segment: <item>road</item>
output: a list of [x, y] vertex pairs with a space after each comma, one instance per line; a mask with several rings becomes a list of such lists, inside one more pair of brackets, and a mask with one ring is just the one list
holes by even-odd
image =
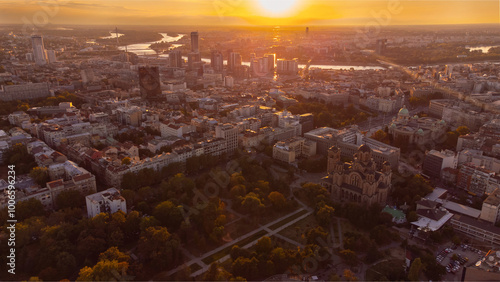
[[411, 175], [420, 174], [421, 172], [421, 171], [415, 168], [409, 164], [406, 163], [401, 160], [400, 159], [399, 167], [398, 171], [402, 174], [406, 175], [407, 174], [409, 173]]

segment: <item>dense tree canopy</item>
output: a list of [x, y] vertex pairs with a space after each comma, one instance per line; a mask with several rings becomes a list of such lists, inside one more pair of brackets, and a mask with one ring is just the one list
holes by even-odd
[[411, 281], [420, 281], [419, 277], [423, 266], [420, 258], [416, 258], [412, 263], [410, 267], [408, 278]]
[[388, 144], [390, 143], [389, 136], [385, 131], [381, 130], [378, 130], [370, 137], [378, 141]]
[[42, 187], [45, 187], [47, 182], [50, 180], [48, 172], [48, 169], [45, 167], [34, 167], [30, 172], [30, 177], [32, 177], [35, 181], [36, 183]]
[[324, 127], [324, 126], [337, 128], [367, 120], [369, 115], [367, 113], [357, 110], [351, 103], [346, 107], [315, 102], [302, 102], [288, 107], [289, 111], [294, 114], [301, 114], [312, 113], [313, 115], [315, 127]]
[[85, 198], [81, 193], [80, 191], [76, 190], [67, 190], [65, 191], [61, 191], [56, 198], [56, 204], [57, 208], [61, 209], [70, 208], [75, 208], [82, 207], [85, 203]]
[[459, 135], [460, 136], [466, 135], [470, 133], [470, 131], [468, 127], [466, 126], [459, 126], [456, 130], [456, 131]]
[[180, 207], [176, 206], [170, 201], [164, 201], [156, 206], [153, 212], [154, 217], [159, 220], [162, 225], [166, 227], [170, 230], [177, 230], [180, 226], [183, 217], [181, 212]]
[[180, 252], [179, 250], [180, 244], [179, 240], [173, 235], [168, 232], [167, 228], [163, 227], [148, 227], [141, 235], [138, 246], [138, 252], [144, 260], [150, 263], [155, 267], [160, 267], [171, 266], [177, 262], [179, 258]]
[[13, 145], [10, 149], [3, 152], [4, 162], [5, 163], [10, 165], [14, 165], [16, 173], [20, 175], [29, 173], [36, 165], [35, 161], [32, 155], [29, 154], [25, 145], [19, 143]]

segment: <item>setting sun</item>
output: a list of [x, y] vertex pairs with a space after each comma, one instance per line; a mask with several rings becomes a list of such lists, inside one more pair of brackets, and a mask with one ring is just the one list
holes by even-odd
[[299, 0], [257, 0], [262, 10], [268, 14], [270, 16], [275, 17], [282, 16], [286, 16], [295, 9], [298, 5]]
[[[373, 21], [374, 17], [388, 10], [388, 5], [398, 5], [400, 12], [391, 14], [388, 25], [406, 25], [494, 23], [499, 23], [499, 2], [488, 0], [455, 0], [430, 2], [421, 0], [411, 1], [393, 0], [389, 1], [373, 0], [221, 0], [167, 0], [163, 1], [153, 0], [136, 1], [132, 0], [100, 0], [74, 1], [36, 1], [38, 5], [25, 5], [24, 1], [12, 1], [0, 0], [0, 23], [6, 24], [50, 21], [51, 24], [85, 24], [126, 25], [132, 23], [143, 25], [202, 25], [206, 26], [231, 25], [304, 25], [310, 26], [319, 25], [366, 25]], [[56, 2], [66, 2], [63, 4], [56, 4]]]

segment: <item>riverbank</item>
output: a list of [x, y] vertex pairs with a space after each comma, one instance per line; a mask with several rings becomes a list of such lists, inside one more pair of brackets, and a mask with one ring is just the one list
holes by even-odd
[[169, 36], [168, 33], [157, 33], [161, 38], [155, 41], [146, 42], [130, 44], [125, 46], [120, 46], [118, 50], [123, 50], [127, 49], [127, 51], [134, 53], [141, 56], [148, 55], [159, 55], [155, 50], [151, 49], [152, 45], [160, 43], [166, 43], [174, 45], [180, 40], [186, 36], [183, 34], [179, 34], [175, 37]]
[[[133, 44], [140, 44], [146, 42], [154, 42], [162, 39], [164, 37], [160, 34], [155, 32], [139, 31], [135, 31], [119, 30], [119, 34], [123, 34], [124, 35], [119, 37], [119, 46], [122, 47]], [[116, 37], [114, 38], [102, 38], [96, 39], [96, 42], [102, 43], [110, 45], [116, 44]]]

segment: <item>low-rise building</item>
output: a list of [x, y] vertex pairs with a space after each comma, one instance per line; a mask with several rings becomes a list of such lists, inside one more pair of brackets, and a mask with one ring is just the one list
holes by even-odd
[[416, 98], [425, 98], [432, 94], [435, 91], [433, 87], [426, 86], [424, 87], [418, 88], [414, 87], [411, 89], [410, 90], [410, 96]]
[[448, 168], [457, 169], [457, 158], [454, 152], [449, 150], [441, 151], [432, 150], [427, 152], [424, 159], [423, 166], [423, 173], [430, 177], [439, 178], [441, 177], [441, 173], [443, 169]]
[[373, 152], [372, 157], [378, 166], [382, 166], [385, 161], [389, 162], [392, 168], [394, 169], [398, 167], [400, 154], [400, 149], [364, 136], [354, 125], [353, 127], [340, 130], [326, 127], [315, 129], [304, 134], [304, 138], [313, 141], [317, 143], [317, 154], [327, 154], [328, 148], [335, 146], [340, 147], [342, 157], [352, 160], [357, 152], [359, 147], [364, 144], [369, 146]]
[[496, 173], [500, 173], [500, 159], [493, 157], [484, 155], [483, 151], [471, 149], [465, 149], [460, 151], [458, 155], [458, 165], [468, 164], [474, 164], [474, 165]]
[[109, 189], [96, 193], [86, 196], [86, 200], [87, 212], [89, 218], [92, 218], [101, 213], [109, 213], [111, 214], [120, 211], [127, 212], [126, 204], [126, 200], [121, 195], [119, 191], [115, 188], [109, 188]]
[[488, 244], [500, 246], [500, 228], [496, 227], [490, 223], [470, 217], [465, 215], [461, 215], [457, 214], [452, 217], [450, 221], [451, 225], [454, 229], [456, 231], [463, 233], [468, 236], [474, 239], [484, 242]]
[[238, 148], [238, 128], [234, 126], [231, 124], [222, 124], [224, 125], [220, 125], [216, 126], [215, 131], [215, 137], [224, 139], [226, 142], [226, 153], [231, 154]]
[[418, 220], [414, 222], [411, 222], [411, 224], [417, 226], [418, 229], [424, 232], [437, 231], [455, 215], [451, 213], [446, 209], [442, 207], [436, 202], [427, 199], [423, 199], [417, 202], [417, 208], [416, 212], [418, 216]]
[[280, 141], [276, 143], [273, 147], [273, 158], [290, 164], [291, 163], [295, 162], [297, 158], [302, 156], [307, 157], [312, 156], [316, 154], [316, 143], [301, 137], [295, 137], [284, 141]]
[[12, 125], [15, 125], [24, 129], [26, 129], [30, 127], [31, 125], [31, 120], [29, 115], [24, 112], [20, 111], [16, 111], [8, 116], [9, 123]]
[[395, 140], [400, 139], [410, 144], [422, 144], [431, 141], [435, 141], [440, 142], [446, 134], [447, 126], [445, 121], [429, 117], [420, 117], [416, 116], [410, 117], [409, 111], [404, 106], [399, 112], [397, 117], [388, 127], [389, 133], [393, 138]]
[[23, 100], [28, 100], [49, 97], [51, 94], [48, 83], [43, 82], [41, 83], [32, 83], [17, 85], [0, 85], [0, 100], [4, 101]]
[[496, 139], [500, 139], [500, 119], [494, 119], [486, 123], [479, 129], [479, 133], [481, 136], [488, 137]]
[[173, 136], [177, 137], [182, 138], [184, 134], [187, 134], [196, 131], [196, 127], [194, 125], [190, 125], [182, 123], [160, 123], [160, 128], [161, 136], [164, 137]]
[[392, 218], [392, 222], [396, 223], [397, 224], [401, 224], [406, 223], [407, 220], [404, 212], [395, 208], [389, 207], [387, 204], [384, 209], [381, 211], [384, 213], [388, 213]]
[[125, 125], [129, 125], [137, 127], [141, 125], [142, 117], [142, 111], [139, 107], [133, 106], [135, 107], [123, 108], [118, 108], [116, 111], [117, 121]]
[[465, 190], [474, 195], [481, 196], [485, 194], [491, 194], [495, 189], [500, 188], [500, 178], [492, 171], [490, 171], [482, 167], [479, 167], [472, 163], [466, 163], [461, 166], [457, 178], [457, 187]]
[[87, 174], [76, 175], [72, 177], [68, 180], [60, 179], [53, 181], [47, 183], [47, 188], [49, 188], [51, 194], [54, 201], [61, 192], [65, 191], [74, 190], [79, 191], [83, 195], [87, 195], [93, 193], [95, 193], [96, 189], [96, 185], [95, 176], [89, 173], [85, 173]]
[[489, 195], [484, 201], [482, 207], [480, 219], [484, 220], [493, 224], [497, 224], [500, 220], [500, 189], [497, 189]]
[[484, 257], [481, 258], [474, 264], [464, 268], [462, 275], [462, 281], [500, 281], [500, 274], [499, 270], [500, 260], [500, 251], [491, 249], [487, 252]]

